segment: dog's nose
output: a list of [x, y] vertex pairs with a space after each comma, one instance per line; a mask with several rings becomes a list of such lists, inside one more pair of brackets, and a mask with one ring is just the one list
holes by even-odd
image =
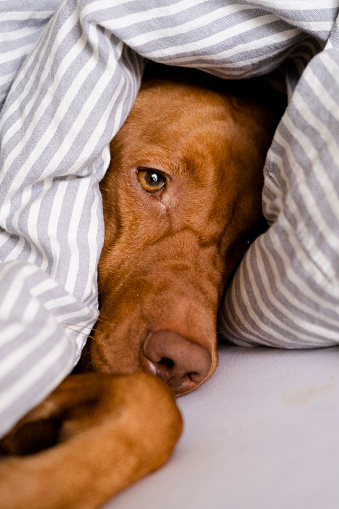
[[151, 332], [147, 337], [143, 346], [143, 352], [146, 362], [146, 369], [163, 380], [173, 389], [176, 394], [182, 394], [190, 391], [196, 388], [207, 376], [211, 366], [211, 356], [207, 348], [201, 345], [194, 343], [176, 332], [168, 330], [160, 330], [162, 331]]

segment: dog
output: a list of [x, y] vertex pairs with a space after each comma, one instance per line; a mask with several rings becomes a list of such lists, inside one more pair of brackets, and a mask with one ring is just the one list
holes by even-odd
[[101, 184], [105, 225], [105, 240], [99, 264], [99, 281], [100, 317], [83, 352], [81, 368], [84, 373], [71, 375], [40, 405], [21, 420], [1, 442], [1, 452], [8, 455], [0, 466], [0, 508], [94, 508], [132, 482], [163, 464], [169, 457], [181, 433], [182, 421], [173, 396], [193, 391], [211, 376], [217, 365], [216, 325], [218, 308], [227, 284], [252, 240], [266, 228], [261, 207], [264, 161], [278, 120], [272, 104], [267, 103], [262, 81], [228, 82], [197, 71], [150, 65], [130, 115], [112, 142], [110, 167]]

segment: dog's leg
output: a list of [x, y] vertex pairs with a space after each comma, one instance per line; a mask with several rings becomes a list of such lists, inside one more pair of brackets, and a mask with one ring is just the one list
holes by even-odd
[[35, 454], [5, 459], [0, 465], [0, 508], [21, 509], [28, 506], [37, 509], [67, 508], [94, 509], [118, 491], [162, 465], [169, 457], [181, 433], [182, 422], [171, 391], [161, 382], [154, 377], [143, 373], [114, 377], [93, 373], [82, 375], [74, 375], [65, 380], [44, 402], [26, 416], [2, 442], [2, 448], [12, 452], [20, 449], [21, 435], [25, 435], [25, 428], [34, 434], [32, 427], [36, 422], [39, 436], [41, 423], [49, 421], [55, 423], [60, 419], [61, 423], [51, 434], [59, 436], [57, 445]]

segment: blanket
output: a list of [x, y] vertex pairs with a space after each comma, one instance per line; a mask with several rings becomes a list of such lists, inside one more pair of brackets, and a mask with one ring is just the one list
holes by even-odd
[[98, 316], [97, 291], [97, 266], [103, 241], [104, 229], [99, 183], [109, 164], [109, 143], [127, 117], [136, 96], [147, 59], [170, 65], [194, 67], [229, 80], [263, 75], [286, 99], [287, 105], [268, 154], [264, 170], [263, 210], [270, 227], [249, 249], [228, 290], [220, 310], [219, 327], [225, 339], [241, 345], [266, 345], [285, 348], [302, 348], [328, 346], [338, 343], [339, 333], [339, 157], [339, 62], [338, 1], [333, 1], [269, 0], [2, 0], [0, 10], [0, 436], [7, 432], [18, 419], [43, 399], [72, 369], [78, 360], [87, 337]]

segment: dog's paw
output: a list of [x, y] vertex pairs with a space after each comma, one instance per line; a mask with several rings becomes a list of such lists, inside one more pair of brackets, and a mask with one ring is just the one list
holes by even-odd
[[[40, 405], [26, 416], [2, 442], [3, 449], [15, 455], [0, 462], [0, 508], [20, 509], [26, 507], [45, 509], [47, 499], [49, 509], [76, 507], [82, 509], [97, 507], [110, 497], [136, 480], [161, 466], [169, 457], [181, 433], [182, 422], [172, 391], [162, 382], [149, 374], [141, 373], [132, 375], [114, 376], [93, 373], [69, 377]], [[59, 444], [32, 455], [32, 451], [53, 443]], [[16, 454], [27, 454], [23, 458]]]

